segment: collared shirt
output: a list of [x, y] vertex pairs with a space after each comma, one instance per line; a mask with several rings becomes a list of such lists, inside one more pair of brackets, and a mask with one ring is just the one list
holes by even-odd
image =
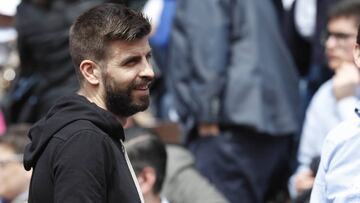
[[311, 203], [328, 203], [332, 202], [337, 203], [347, 203], [360, 202], [360, 118], [349, 120], [342, 123], [330, 132], [326, 138], [323, 147], [319, 169], [315, 181], [311, 197]]

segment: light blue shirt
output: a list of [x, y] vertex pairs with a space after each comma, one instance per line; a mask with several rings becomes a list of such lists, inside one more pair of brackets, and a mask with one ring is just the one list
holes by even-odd
[[299, 165], [295, 173], [291, 177], [289, 183], [289, 188], [291, 196], [294, 198], [298, 195], [295, 188], [295, 178], [304, 171], [309, 171], [311, 161], [316, 157], [321, 155], [322, 146], [326, 136], [332, 129], [342, 122], [346, 120], [357, 118], [357, 116], [354, 112], [359, 96], [353, 96], [341, 99], [340, 101], [337, 101], [333, 92], [333, 81], [328, 79], [319, 89], [314, 96], [307, 110], [302, 131], [298, 155], [298, 159]]
[[360, 117], [343, 122], [329, 133], [325, 140], [322, 151], [320, 164], [312, 192], [310, 203], [360, 203]]

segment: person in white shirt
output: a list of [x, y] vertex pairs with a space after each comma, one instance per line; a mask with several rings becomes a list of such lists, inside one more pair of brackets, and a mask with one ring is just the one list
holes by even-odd
[[[342, 123], [330, 132], [327, 136], [324, 143], [321, 155], [321, 161], [315, 180], [314, 186], [311, 195], [310, 203], [329, 203], [327, 202], [347, 203], [360, 202], [360, 123], [360, 114], [357, 108], [353, 114], [358, 116]], [[360, 26], [358, 26], [358, 31], [356, 44], [353, 53], [354, 61], [359, 70], [360, 66]], [[353, 74], [359, 75], [359, 72]]]
[[353, 48], [356, 43], [357, 28], [360, 23], [360, 0], [344, 0], [334, 5], [331, 9], [329, 15], [329, 20], [327, 26], [327, 33], [324, 37], [325, 48], [329, 66], [334, 72], [334, 76], [328, 81], [321, 86], [313, 98], [307, 110], [299, 147], [298, 158], [299, 166], [294, 174], [290, 179], [290, 191], [293, 197], [300, 195], [306, 191], [308, 191], [312, 188], [316, 171], [310, 171], [310, 164], [312, 160], [321, 154], [324, 139], [331, 129], [343, 121], [348, 120], [355, 116], [354, 111], [358, 98], [360, 98], [360, 76], [359, 71], [354, 62], [353, 55]]

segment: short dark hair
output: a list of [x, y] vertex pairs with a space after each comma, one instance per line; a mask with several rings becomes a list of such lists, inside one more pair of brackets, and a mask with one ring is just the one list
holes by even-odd
[[165, 146], [158, 136], [157, 136], [150, 131], [140, 128], [136, 128], [125, 131], [128, 140], [124, 143], [130, 160], [136, 174], [138, 175], [145, 167], [149, 166], [154, 168], [156, 175], [156, 179], [155, 184], [153, 190], [155, 194], [159, 194], [162, 188], [163, 183], [165, 178], [166, 172], [167, 155]]
[[16, 154], [23, 154], [25, 149], [26, 145], [30, 143], [30, 139], [27, 136], [28, 132], [30, 128], [30, 125], [26, 124], [15, 124], [17, 125], [10, 126], [5, 134], [0, 137], [0, 145], [5, 145], [13, 149]]
[[329, 21], [336, 18], [343, 17], [349, 17], [354, 18], [357, 27], [360, 23], [360, 0], [342, 0], [340, 1], [339, 1], [330, 8], [328, 16]]
[[148, 35], [152, 29], [148, 19], [140, 12], [132, 10], [120, 4], [107, 3], [95, 7], [87, 11], [78, 17], [70, 29], [69, 43], [70, 53], [75, 66], [76, 72], [81, 84], [83, 77], [80, 72], [79, 66], [83, 60], [88, 59], [98, 62], [106, 58], [107, 45], [111, 42], [119, 40], [132, 41], [140, 39]]

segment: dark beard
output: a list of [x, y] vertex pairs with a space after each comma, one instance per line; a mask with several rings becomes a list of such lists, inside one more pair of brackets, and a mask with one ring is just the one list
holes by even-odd
[[123, 90], [116, 88], [110, 84], [109, 78], [106, 78], [104, 82], [105, 86], [105, 104], [107, 109], [111, 112], [118, 116], [127, 117], [139, 112], [142, 111], [146, 110], [149, 105], [149, 98], [148, 96], [144, 96], [140, 98], [138, 99], [140, 100], [135, 103], [132, 98], [131, 95], [132, 88], [133, 90], [135, 85], [131, 84], [126, 88], [128, 89]]

